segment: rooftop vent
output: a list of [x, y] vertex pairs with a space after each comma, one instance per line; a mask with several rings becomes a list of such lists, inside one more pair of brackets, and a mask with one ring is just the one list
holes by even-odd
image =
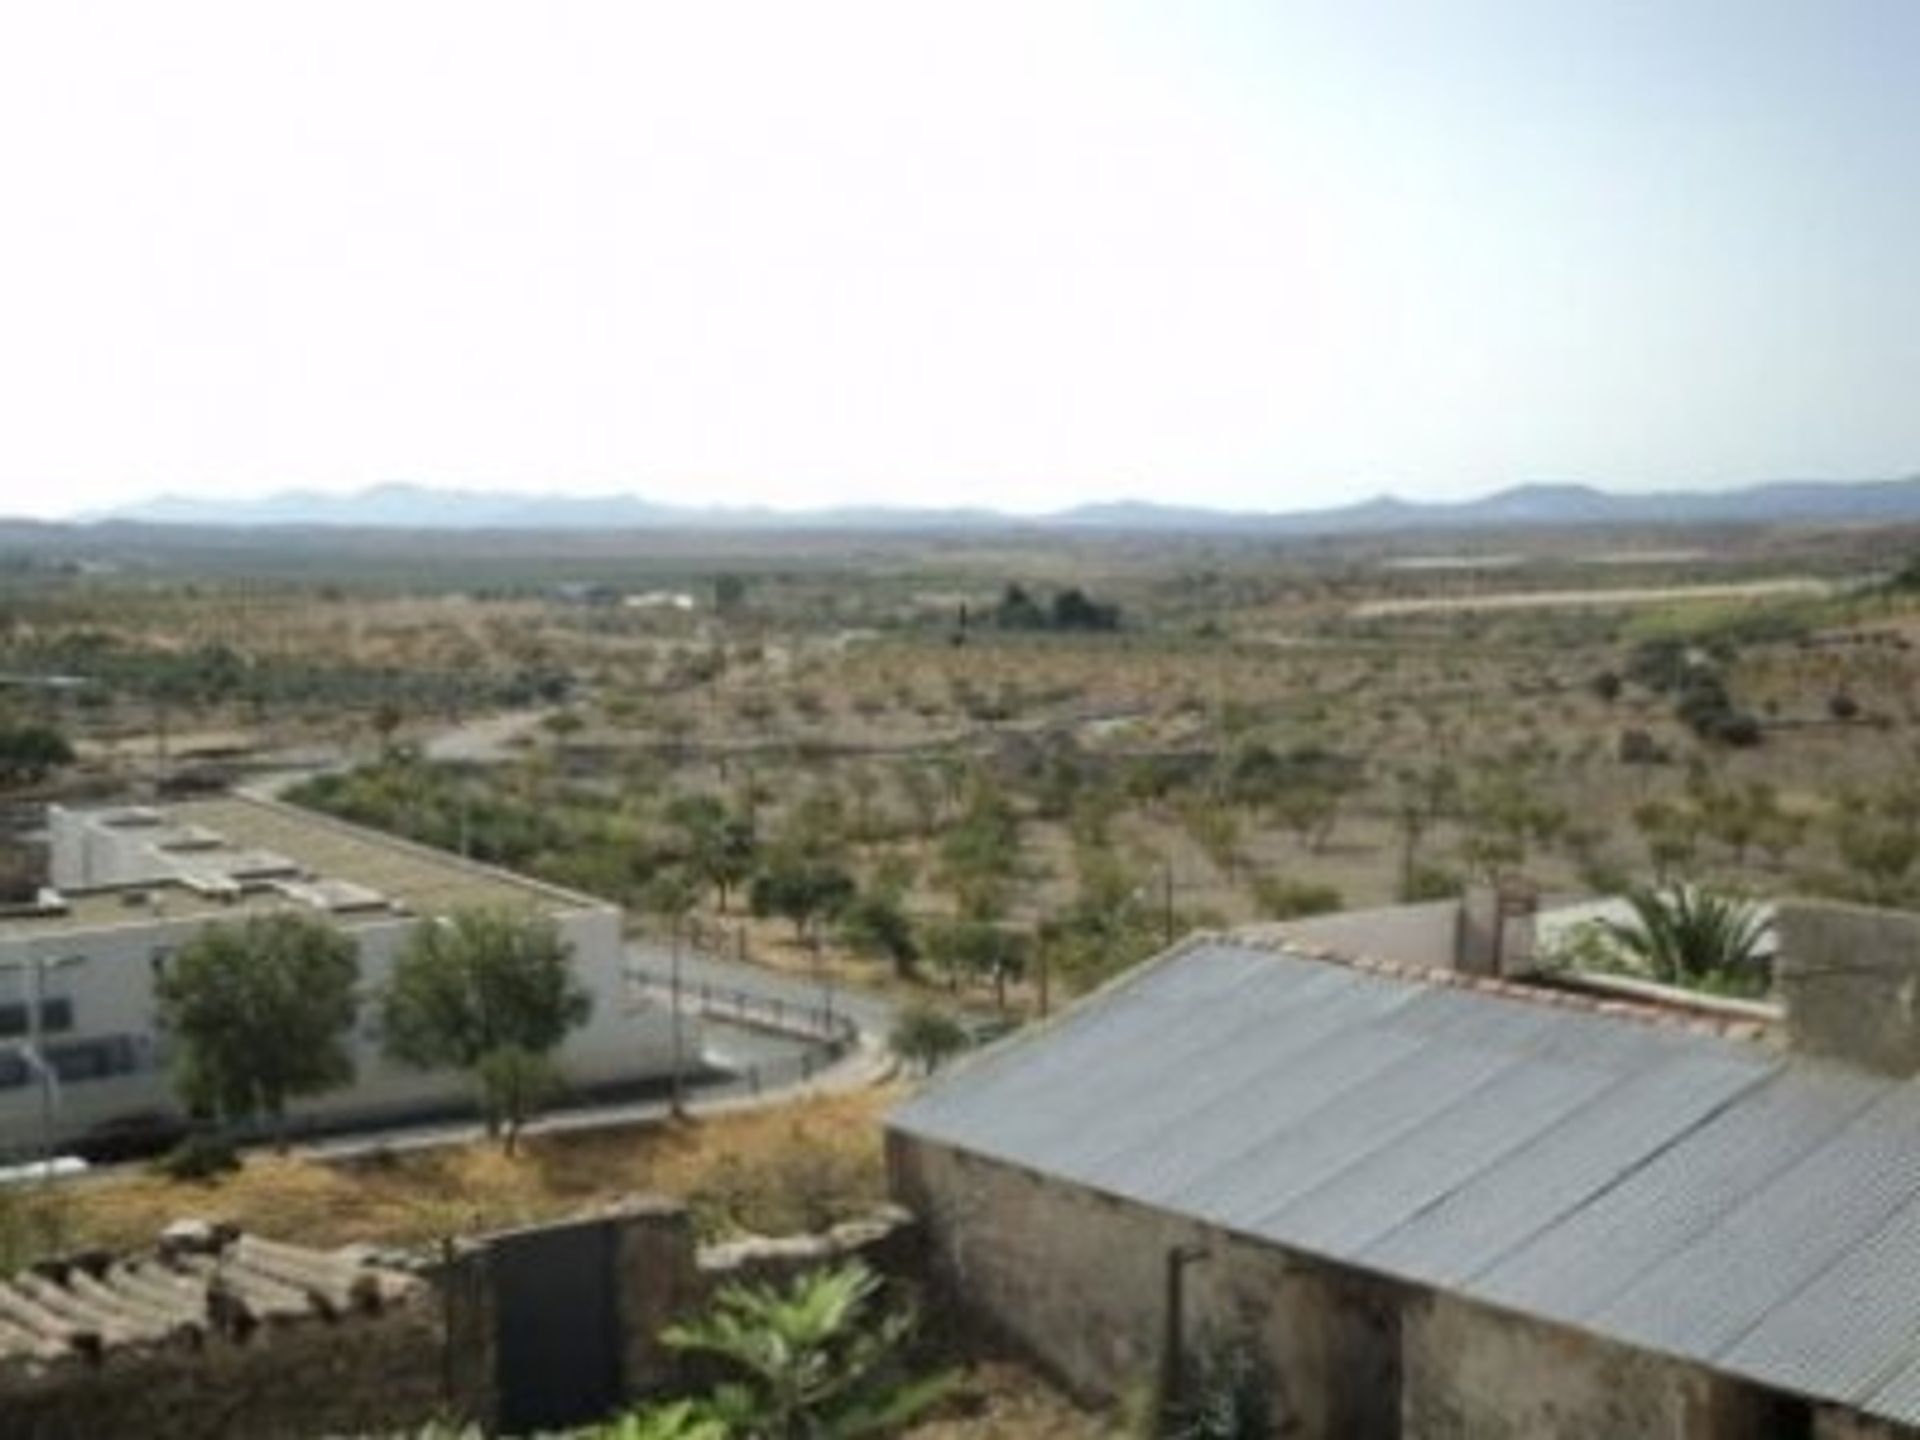
[[341, 914], [387, 910], [387, 901], [381, 893], [368, 887], [337, 879], [323, 879], [309, 882], [281, 884], [278, 888], [292, 899], [332, 914]]
[[157, 848], [171, 853], [190, 852], [201, 852], [222, 848], [226, 842], [219, 833], [203, 826], [193, 825], [173, 826], [154, 842]]

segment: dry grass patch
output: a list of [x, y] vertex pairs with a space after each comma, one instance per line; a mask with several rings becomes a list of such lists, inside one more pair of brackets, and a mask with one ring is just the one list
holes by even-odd
[[69, 1183], [23, 1203], [56, 1210], [61, 1243], [68, 1247], [128, 1248], [145, 1244], [168, 1222], [186, 1215], [234, 1223], [264, 1236], [322, 1247], [356, 1242], [413, 1245], [576, 1213], [633, 1193], [665, 1194], [688, 1199], [707, 1234], [752, 1230], [771, 1232], [835, 1222], [879, 1202], [884, 1193], [879, 1120], [894, 1096], [888, 1091], [863, 1091], [682, 1123], [657, 1122], [614, 1131], [527, 1137], [517, 1157], [481, 1142], [340, 1163], [255, 1153], [240, 1173], [212, 1184], [176, 1182], [146, 1171], [126, 1170]]
[[969, 1367], [962, 1375], [955, 1396], [939, 1417], [913, 1427], [908, 1433], [908, 1440], [1111, 1440], [1130, 1431], [1112, 1416], [1085, 1411], [1021, 1364], [992, 1359]]

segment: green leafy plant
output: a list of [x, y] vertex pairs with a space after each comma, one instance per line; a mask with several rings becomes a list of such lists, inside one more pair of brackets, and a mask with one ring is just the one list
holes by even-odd
[[1252, 1347], [1241, 1341], [1207, 1347], [1197, 1358], [1181, 1401], [1172, 1407], [1159, 1432], [1167, 1440], [1263, 1440], [1274, 1433], [1271, 1378]]
[[1758, 975], [1771, 927], [1767, 915], [1748, 901], [1695, 887], [1677, 886], [1662, 890], [1638, 889], [1626, 897], [1635, 915], [1631, 921], [1602, 920], [1600, 924], [1606, 937], [1660, 982], [1688, 984]]
[[916, 1325], [916, 1314], [909, 1306], [883, 1304], [881, 1280], [870, 1268], [859, 1262], [800, 1275], [785, 1289], [768, 1286], [728, 1286], [720, 1292], [709, 1315], [696, 1322], [667, 1329], [666, 1344], [685, 1354], [710, 1357], [728, 1374], [696, 1407], [698, 1415], [718, 1423], [728, 1435], [763, 1440], [847, 1440], [896, 1433], [940, 1400], [952, 1385], [950, 1375], [914, 1378], [902, 1362], [902, 1352]]
[[720, 1419], [702, 1413], [700, 1406], [690, 1401], [682, 1401], [631, 1412], [603, 1425], [579, 1433], [577, 1440], [730, 1440], [730, 1432]]

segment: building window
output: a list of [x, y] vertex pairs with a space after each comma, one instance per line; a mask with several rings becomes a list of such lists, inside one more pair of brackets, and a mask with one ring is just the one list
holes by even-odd
[[[40, 1003], [41, 1034], [61, 1033], [72, 1030], [74, 1022], [73, 1004], [69, 997], [48, 997]], [[31, 1033], [29, 1005], [25, 1002], [0, 1002], [0, 1039], [22, 1037]]]
[[133, 1073], [141, 1067], [133, 1036], [115, 1035], [48, 1046], [45, 1053], [49, 1065], [62, 1083], [83, 1082]]
[[24, 1056], [15, 1048], [0, 1050], [0, 1091], [22, 1088], [27, 1085], [32, 1077], [30, 1068]]

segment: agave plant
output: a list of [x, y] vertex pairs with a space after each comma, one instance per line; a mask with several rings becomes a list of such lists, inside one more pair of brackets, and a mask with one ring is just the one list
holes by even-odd
[[914, 1380], [900, 1366], [900, 1352], [917, 1322], [910, 1307], [881, 1308], [879, 1277], [857, 1260], [845, 1266], [805, 1273], [786, 1288], [731, 1286], [721, 1290], [709, 1315], [694, 1323], [670, 1328], [663, 1337], [674, 1349], [715, 1357], [732, 1375], [699, 1404], [700, 1415], [718, 1423], [726, 1435], [765, 1440], [850, 1440], [896, 1433], [942, 1398], [952, 1383], [946, 1374]]
[[1655, 979], [1665, 983], [1694, 983], [1712, 978], [1751, 975], [1758, 970], [1770, 929], [1770, 920], [1759, 907], [1748, 901], [1694, 887], [1677, 886], [1662, 890], [1636, 889], [1625, 897], [1635, 913], [1632, 922], [1608, 920], [1600, 922], [1607, 936], [1623, 951], [1638, 960]]

